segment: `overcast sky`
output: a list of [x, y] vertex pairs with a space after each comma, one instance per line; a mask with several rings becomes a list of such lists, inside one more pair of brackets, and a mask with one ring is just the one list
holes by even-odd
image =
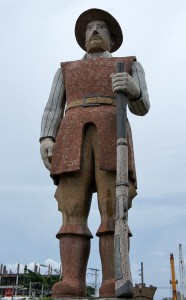
[[[108, 11], [115, 16], [123, 29], [124, 41], [120, 49], [112, 55], [123, 56], [135, 55], [145, 70], [151, 105], [151, 111], [143, 118], [128, 113], [133, 132], [138, 181], [138, 194], [129, 213], [129, 223], [132, 233], [130, 257], [134, 284], [141, 282], [139, 269], [142, 261], [144, 265], [144, 281], [147, 286], [152, 285], [158, 287], [154, 300], [159, 300], [171, 295], [170, 284], [170, 253], [174, 254], [177, 280], [179, 280], [179, 244], [182, 243], [184, 258], [186, 251], [186, 149], [185, 126], [186, 104], [185, 90], [186, 84], [186, 40], [186, 0], [173, 1], [169, 0], [104, 0], [100, 1], [80, 0], [0, 0], [0, 35], [1, 39], [0, 54], [1, 113], [0, 124], [1, 132], [0, 177], [0, 262], [15, 271], [17, 262], [32, 267], [34, 262], [41, 264], [51, 264], [57, 269], [60, 263], [58, 241], [55, 236], [61, 225], [61, 216], [57, 209], [57, 203], [53, 196], [55, 188], [40, 158], [39, 147], [40, 124], [43, 111], [48, 98], [54, 74], [62, 61], [81, 59], [84, 54], [81, 48], [77, 45], [74, 34], [74, 25], [78, 17], [83, 11], [93, 7], [101, 8]], [[95, 194], [89, 221], [90, 230], [95, 234], [100, 222]], [[98, 239], [94, 237], [88, 267], [101, 269], [98, 251]], [[94, 282], [94, 277], [88, 276], [87, 282]], [[101, 282], [101, 271], [98, 281]]]

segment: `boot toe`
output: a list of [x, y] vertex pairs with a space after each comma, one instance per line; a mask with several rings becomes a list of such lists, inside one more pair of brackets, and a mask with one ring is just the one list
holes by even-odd
[[56, 298], [69, 297], [75, 297], [73, 296], [80, 297], [86, 297], [87, 294], [86, 285], [85, 285], [80, 282], [76, 280], [70, 280], [68, 281], [61, 281], [54, 284], [52, 288], [52, 296], [55, 300]]
[[100, 297], [105, 298], [115, 298], [115, 279], [108, 279], [110, 280], [105, 280], [102, 284], [99, 290], [99, 293]]

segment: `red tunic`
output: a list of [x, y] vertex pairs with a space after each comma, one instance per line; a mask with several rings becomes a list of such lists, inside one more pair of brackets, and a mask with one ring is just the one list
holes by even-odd
[[[68, 109], [61, 123], [57, 136], [52, 160], [51, 175], [57, 184], [58, 175], [67, 172], [78, 171], [81, 167], [81, 147], [83, 140], [83, 136], [84, 128], [90, 123], [96, 126], [98, 135], [99, 153], [99, 165], [101, 170], [116, 170], [116, 105], [102, 104], [95, 106], [78, 106]], [[63, 63], [62, 64], [62, 70], [64, 78], [67, 105], [79, 102], [85, 102], [87, 97], [91, 97], [95, 98], [100, 97], [105, 97], [113, 99], [115, 102], [115, 95], [112, 90], [111, 79], [110, 75], [116, 72], [116, 66], [117, 62], [125, 62], [127, 72], [130, 73], [130, 68], [135, 57], [127, 57], [125, 58], [101, 58], [81, 60]], [[128, 122], [129, 173], [129, 177], [136, 186], [136, 175], [133, 149], [131, 129]]]

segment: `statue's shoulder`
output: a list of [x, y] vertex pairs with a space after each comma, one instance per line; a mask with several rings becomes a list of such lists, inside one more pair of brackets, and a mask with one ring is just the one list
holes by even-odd
[[62, 67], [66, 65], [79, 63], [79, 62], [83, 60], [71, 60], [73, 61], [69, 61], [61, 62], [60, 65]]
[[123, 57], [114, 57], [115, 59], [127, 61], [133, 61], [131, 62], [136, 61], [137, 61], [137, 60], [136, 56], [127, 56]]
[[132, 68], [133, 63], [137, 61], [137, 60], [136, 56], [128, 56], [124, 57], [114, 57], [115, 61], [115, 63], [124, 63], [125, 65], [125, 69], [127, 73], [131, 74], [132, 72], [131, 68]]

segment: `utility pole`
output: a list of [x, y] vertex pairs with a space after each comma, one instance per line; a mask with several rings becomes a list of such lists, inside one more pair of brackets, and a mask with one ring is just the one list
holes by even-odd
[[140, 272], [142, 273], [138, 274], [141, 276], [141, 283], [142, 287], [144, 283], [143, 270], [143, 262], [141, 262], [141, 267]]
[[31, 298], [32, 290], [32, 282], [30, 280], [29, 289], [29, 300]]
[[52, 265], [51, 267], [49, 263], [48, 270], [48, 276], [52, 275]]
[[182, 246], [183, 245], [179, 244], [179, 265], [180, 281], [180, 290], [181, 300], [183, 300], [185, 295], [185, 268], [183, 255], [182, 250]]
[[18, 262], [17, 267], [16, 281], [15, 294], [15, 298], [17, 295], [17, 289], [19, 278], [19, 271], [20, 265]]
[[0, 271], [0, 285], [1, 283], [1, 277], [3, 273], [3, 264], [1, 264]]
[[95, 281], [94, 285], [95, 289], [94, 297], [98, 296], [97, 295], [97, 289], [98, 291], [97, 286], [97, 279], [99, 275], [98, 274], [99, 270], [94, 268], [89, 268], [90, 271], [91, 269], [91, 273], [90, 274], [95, 276]]
[[44, 292], [44, 287], [42, 283], [41, 294], [41, 298], [43, 298]]

